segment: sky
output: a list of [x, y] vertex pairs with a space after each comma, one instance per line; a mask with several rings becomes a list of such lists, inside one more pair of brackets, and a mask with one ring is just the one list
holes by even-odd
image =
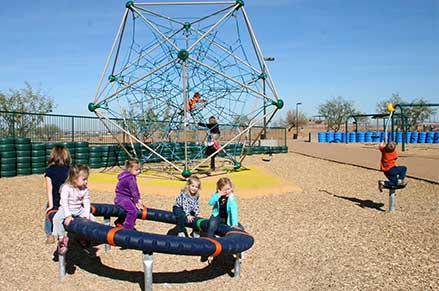
[[[245, 0], [245, 7], [264, 56], [276, 58], [268, 65], [279, 95], [286, 102], [280, 117], [289, 110], [295, 110], [297, 102], [301, 102], [299, 109], [309, 116], [318, 115], [318, 106], [326, 101], [339, 96], [353, 102], [355, 107], [363, 113], [376, 113], [376, 104], [397, 92], [406, 102], [421, 97], [432, 103], [439, 103], [439, 0], [275, 0]], [[70, 0], [25, 0], [21, 1], [8, 1], [0, 10], [1, 25], [0, 30], [0, 91], [23, 88], [25, 80], [54, 99], [57, 106], [53, 113], [88, 115], [87, 104], [93, 100], [97, 85], [125, 8], [125, 1], [113, 0], [102, 1]]]

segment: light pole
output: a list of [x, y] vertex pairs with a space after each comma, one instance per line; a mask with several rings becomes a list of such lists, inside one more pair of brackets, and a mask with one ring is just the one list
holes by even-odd
[[[263, 128], [263, 132], [261, 135], [261, 139], [265, 139], [266, 137], [266, 100], [264, 97], [263, 115], [264, 113], [263, 124], [264, 122]], [[266, 91], [266, 86], [265, 82], [266, 82], [265, 64], [264, 63], [262, 72], [263, 88], [263, 94], [265, 97]], [[276, 59], [273, 57], [264, 57], [264, 61], [273, 61]]]
[[303, 105], [302, 104], [301, 102], [297, 102], [296, 105], [296, 125], [295, 123], [296, 127], [296, 139], [298, 139], [299, 129], [299, 123], [298, 108], [299, 105]]

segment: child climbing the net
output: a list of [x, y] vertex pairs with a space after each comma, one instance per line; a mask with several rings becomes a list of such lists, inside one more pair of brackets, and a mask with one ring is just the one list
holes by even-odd
[[[219, 126], [215, 117], [216, 116], [210, 116], [207, 125], [206, 123], [198, 122], [199, 127], [200, 126], [205, 127], [208, 129], [207, 140], [207, 146], [205, 150], [205, 156], [207, 157], [215, 153], [220, 147], [219, 138], [220, 140], [220, 131]], [[215, 169], [215, 160], [216, 154], [211, 157], [210, 164], [210, 168], [213, 172]]]
[[[187, 106], [186, 108], [189, 113], [193, 111], [196, 108], [197, 104], [206, 102], [206, 100], [202, 99], [201, 100], [201, 96], [199, 92], [195, 92], [193, 96], [194, 97], [189, 98], [188, 101]], [[183, 109], [179, 109], [177, 113], [181, 115], [185, 112], [184, 111]]]
[[382, 142], [379, 147], [379, 149], [381, 152], [381, 161], [380, 170], [385, 173], [383, 174], [387, 177], [388, 181], [378, 181], [379, 190], [382, 192], [383, 187], [387, 187], [404, 186], [407, 184], [405, 180], [407, 169], [405, 166], [397, 166], [396, 161], [398, 158], [398, 153], [396, 149], [396, 143], [393, 141], [386, 143]]

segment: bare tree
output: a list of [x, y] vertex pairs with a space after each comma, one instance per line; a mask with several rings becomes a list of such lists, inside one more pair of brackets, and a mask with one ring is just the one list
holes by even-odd
[[[1, 113], [0, 128], [3, 134], [19, 136], [27, 136], [31, 131], [36, 129], [42, 122], [44, 117], [42, 114], [51, 112], [56, 106], [53, 99], [45, 94], [40, 90], [34, 90], [28, 82], [25, 82], [25, 87], [21, 89], [9, 89], [7, 93], [0, 92], [0, 111], [7, 111], [13, 113]], [[22, 114], [24, 113], [36, 113], [34, 114]]]
[[289, 130], [287, 131], [291, 131], [291, 129], [298, 126], [299, 127], [303, 127], [307, 125], [308, 123], [308, 119], [302, 111], [298, 111], [297, 117], [296, 115], [296, 111], [292, 109], [291, 109], [287, 111], [287, 114], [284, 120], [282, 120], [281, 124]]
[[412, 102], [409, 103], [404, 101], [399, 95], [398, 93], [394, 93], [391, 97], [379, 102], [376, 107], [379, 113], [389, 113], [387, 110], [387, 106], [390, 102], [394, 105], [399, 104], [405, 104], [416, 105], [412, 107], [404, 107], [404, 115], [406, 119], [407, 128], [410, 130], [416, 130], [419, 124], [430, 118], [437, 110], [431, 107], [423, 106], [421, 105], [425, 105], [429, 102], [422, 97], [416, 99]]
[[327, 130], [333, 130], [336, 132], [340, 130], [341, 126], [349, 115], [358, 114], [358, 111], [355, 110], [353, 102], [347, 100], [340, 96], [329, 100], [324, 103], [319, 105], [319, 111], [318, 111], [320, 115], [324, 116], [325, 120], [327, 124]]

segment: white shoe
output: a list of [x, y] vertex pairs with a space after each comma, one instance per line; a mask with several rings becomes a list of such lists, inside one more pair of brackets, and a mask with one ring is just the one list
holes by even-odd
[[200, 233], [198, 232], [194, 232], [196, 231], [192, 232], [192, 237], [195, 238], [200, 238]]
[[400, 186], [404, 186], [408, 183], [404, 180], [398, 179], [397, 181], [397, 185]]
[[186, 237], [184, 232], [180, 232], [176, 235], [179, 237]]

